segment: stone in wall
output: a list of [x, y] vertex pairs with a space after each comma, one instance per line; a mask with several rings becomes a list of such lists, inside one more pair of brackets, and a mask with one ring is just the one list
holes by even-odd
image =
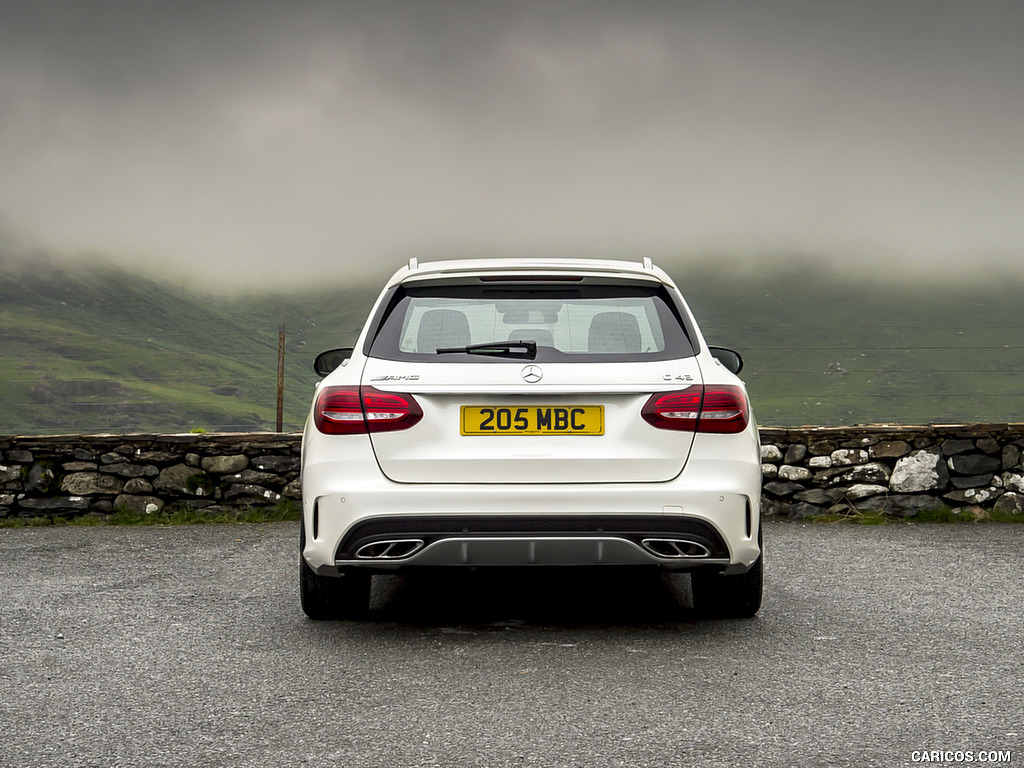
[[976, 440], [976, 447], [985, 453], [992, 454], [1000, 453], [1001, 447], [998, 441], [991, 437], [987, 437]]
[[797, 492], [804, 490], [803, 486], [792, 482], [775, 481], [767, 483], [763, 487], [764, 491], [772, 495], [780, 497], [790, 496]]
[[786, 509], [786, 517], [793, 519], [801, 519], [820, 515], [824, 512], [821, 508], [813, 504], [798, 501], [788, 505]]
[[789, 465], [784, 465], [778, 469], [778, 478], [785, 481], [800, 482], [804, 482], [812, 479], [813, 473], [807, 468]]
[[808, 451], [811, 456], [827, 456], [839, 448], [838, 442], [834, 440], [824, 439], [821, 439], [808, 442]]
[[908, 443], [902, 440], [895, 440], [891, 441], [881, 441], [868, 449], [870, 459], [900, 458], [910, 453], [912, 449]]
[[201, 468], [208, 473], [224, 475], [239, 473], [249, 465], [249, 458], [243, 454], [229, 456], [216, 456], [203, 458], [200, 463]]
[[114, 474], [123, 477], [154, 477], [159, 474], [159, 470], [156, 466], [144, 464], [142, 465], [125, 462], [118, 462], [109, 464], [99, 467], [98, 471], [107, 474]]
[[29, 466], [24, 478], [24, 487], [26, 491], [35, 491], [44, 494], [50, 493], [59, 483], [55, 472], [51, 463], [43, 461], [36, 461]]
[[803, 461], [807, 454], [807, 446], [801, 443], [794, 443], [787, 447], [783, 461], [786, 465], [794, 465]]
[[1001, 482], [991, 473], [981, 475], [963, 476], [958, 476], [954, 475], [950, 477], [950, 483], [956, 489], [976, 488], [990, 485], [995, 481]]
[[252, 499], [264, 502], [276, 503], [282, 499], [281, 495], [267, 488], [249, 484], [233, 484], [226, 489], [224, 493], [224, 500], [229, 501], [241, 499]]
[[141, 478], [132, 478], [126, 482], [123, 490], [125, 494], [150, 494], [154, 491], [152, 484]]
[[98, 470], [98, 466], [95, 462], [79, 461], [74, 461], [70, 462], [67, 462], [61, 465], [62, 470], [66, 472], [87, 472], [92, 471], [94, 472]]
[[20, 498], [15, 501], [20, 508], [32, 512], [40, 512], [45, 514], [56, 513], [70, 513], [87, 511], [90, 507], [90, 499], [79, 496], [69, 497], [27, 498]]
[[134, 461], [152, 464], [169, 464], [180, 460], [180, 455], [169, 451], [143, 450], [139, 447], [132, 455]]
[[973, 440], [965, 439], [947, 439], [942, 442], [941, 447], [942, 454], [948, 457], [969, 451], [975, 449], [975, 444]]
[[122, 477], [155, 477], [160, 474], [160, 470], [151, 464], [130, 464], [127, 462], [119, 462], [116, 464], [110, 464], [100, 467], [99, 471], [107, 474], [118, 475]]
[[1020, 464], [1021, 458], [1021, 453], [1020, 448], [1011, 444], [1004, 447], [1001, 454], [1003, 471], [1010, 470]]
[[824, 487], [828, 487], [840, 485], [851, 485], [859, 483], [888, 484], [890, 475], [890, 470], [886, 465], [879, 462], [873, 462], [865, 464], [846, 467], [835, 467], [818, 472], [814, 477], [814, 481]]
[[849, 500], [854, 501], [875, 496], [886, 494], [889, 490], [887, 486], [872, 484], [859, 483], [861, 484], [855, 484], [846, 489], [844, 495]]
[[159, 512], [165, 507], [165, 503], [160, 497], [140, 495], [122, 495], [117, 496], [113, 504], [115, 509], [123, 509], [138, 515], [147, 514], [154, 514]]
[[1024, 493], [1024, 474], [1017, 472], [1006, 472], [1001, 475], [1001, 480], [1004, 490], [1020, 493]]
[[222, 480], [227, 483], [238, 483], [254, 485], [272, 485], [278, 483], [280, 479], [276, 474], [265, 472], [259, 472], [252, 470], [245, 470], [236, 474], [223, 476]]
[[1000, 469], [1002, 464], [1001, 459], [992, 456], [980, 454], [962, 454], [953, 456], [948, 459], [949, 469], [959, 474], [968, 475], [973, 475], [996, 472]]
[[973, 488], [964, 490], [954, 491], [946, 494], [942, 497], [953, 504], [973, 504], [982, 505], [989, 501], [999, 497], [1002, 493], [1001, 489], [990, 487], [988, 488]]
[[1024, 512], [1024, 494], [1013, 492], [1006, 492], [994, 504], [993, 511], [1000, 514], [1019, 514]]
[[816, 505], [822, 507], [826, 507], [830, 506], [843, 497], [843, 489], [827, 489], [813, 488], [794, 494], [794, 499]]
[[285, 473], [299, 470], [300, 460], [294, 456], [271, 455], [257, 457], [252, 460], [252, 464], [257, 470], [276, 473]]
[[210, 494], [212, 486], [208, 476], [196, 468], [183, 464], [177, 464], [162, 470], [153, 484], [154, 489], [159, 492], [168, 492], [183, 495], [205, 496]]
[[855, 449], [866, 448], [879, 442], [879, 438], [876, 436], [862, 436], [842, 441], [839, 448]]
[[832, 466], [836, 467], [866, 464], [869, 460], [869, 456], [868, 451], [859, 448], [855, 449], [842, 448], [833, 451], [830, 457]]
[[95, 472], [83, 472], [79, 473], [73, 473], [64, 477], [61, 486], [61, 492], [85, 496], [101, 494], [117, 494], [123, 490], [124, 483], [116, 477]]
[[899, 493], [915, 493], [942, 490], [947, 486], [949, 479], [948, 472], [940, 450], [936, 447], [914, 451], [909, 455], [898, 460], [892, 473], [890, 486], [893, 491]]

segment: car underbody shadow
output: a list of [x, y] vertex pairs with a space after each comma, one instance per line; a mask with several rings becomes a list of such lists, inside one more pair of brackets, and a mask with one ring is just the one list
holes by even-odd
[[376, 575], [367, 620], [376, 621], [469, 627], [548, 626], [639, 626], [695, 620], [687, 575], [663, 573], [656, 569], [621, 567], [607, 568], [473, 568], [410, 570], [397, 575]]

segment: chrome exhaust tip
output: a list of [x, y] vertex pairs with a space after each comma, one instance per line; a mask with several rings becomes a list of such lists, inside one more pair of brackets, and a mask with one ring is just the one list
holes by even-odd
[[643, 547], [660, 558], [677, 559], [696, 559], [709, 558], [712, 554], [706, 545], [696, 541], [685, 539], [645, 539], [641, 542]]
[[419, 551], [426, 545], [422, 539], [401, 539], [372, 542], [360, 547], [355, 554], [356, 559], [365, 560], [395, 560], [407, 558]]

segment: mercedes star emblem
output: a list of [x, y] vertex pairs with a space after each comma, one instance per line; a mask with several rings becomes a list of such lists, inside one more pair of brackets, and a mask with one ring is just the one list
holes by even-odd
[[523, 379], [528, 383], [538, 383], [543, 377], [543, 371], [539, 366], [533, 365], [528, 365], [522, 369], [521, 374]]

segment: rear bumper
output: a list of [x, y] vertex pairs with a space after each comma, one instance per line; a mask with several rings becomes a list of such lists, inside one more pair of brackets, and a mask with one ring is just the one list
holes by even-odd
[[457, 516], [410, 515], [374, 518], [358, 522], [347, 531], [335, 552], [335, 562], [387, 570], [410, 565], [516, 566], [521, 565], [670, 565], [681, 568], [696, 564], [729, 566], [729, 550], [720, 534], [709, 524], [679, 515], [665, 515], [657, 517], [590, 515], [566, 516], [538, 515], [501, 516], [489, 515]]
[[615, 537], [466, 537], [455, 536], [435, 541], [400, 561], [366, 559], [358, 560], [336, 560], [335, 572], [338, 567], [361, 567], [380, 570], [392, 570], [400, 567], [423, 566], [541, 566], [656, 565], [676, 569], [692, 568], [699, 565], [725, 567], [729, 565], [728, 559], [705, 557], [676, 562], [661, 558], [632, 541]]
[[[745, 571], [759, 558], [760, 467], [736, 462], [690, 462], [681, 477], [667, 483], [573, 484], [398, 484], [383, 479], [374, 464], [359, 472], [331, 461], [303, 468], [303, 522], [307, 542], [303, 554], [310, 567], [322, 575], [336, 574], [339, 568], [358, 567], [384, 571], [417, 566], [562, 565], [655, 565], [671, 571], [713, 566], [731, 573]], [[672, 541], [691, 542], [706, 547], [707, 553], [687, 544], [674, 548]], [[366, 549], [365, 544], [381, 543], [381, 547]], [[389, 550], [388, 542], [400, 542]]]

